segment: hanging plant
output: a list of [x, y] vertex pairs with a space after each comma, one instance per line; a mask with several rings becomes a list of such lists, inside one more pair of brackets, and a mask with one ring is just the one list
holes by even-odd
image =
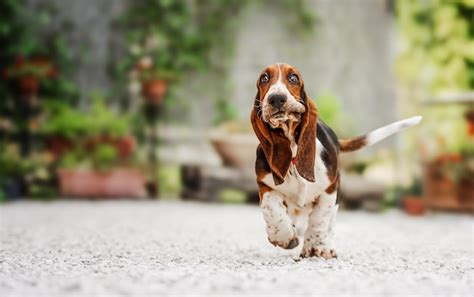
[[[153, 1], [139, 0], [129, 1], [128, 10], [119, 20], [125, 34], [128, 45], [128, 55], [117, 66], [117, 70], [122, 80], [130, 84], [130, 90], [136, 94], [140, 94], [148, 100], [161, 103], [166, 92], [172, 85], [180, 83], [182, 78], [192, 73], [210, 71], [215, 73], [221, 78], [226, 78], [228, 67], [226, 62], [232, 54], [236, 25], [233, 21], [251, 1], [247, 0], [205, 0], [183, 1], [157, 0]], [[299, 31], [306, 32], [312, 28], [315, 19], [311, 12], [306, 7], [303, 0], [267, 1], [273, 5], [278, 5], [295, 15], [295, 25], [304, 29]], [[232, 116], [231, 107], [226, 98], [218, 97], [215, 102], [219, 113], [223, 109], [226, 114], [219, 116], [219, 120], [224, 120]]]

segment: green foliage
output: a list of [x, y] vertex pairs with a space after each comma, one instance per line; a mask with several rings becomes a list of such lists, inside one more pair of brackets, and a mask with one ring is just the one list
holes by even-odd
[[176, 78], [176, 74], [172, 71], [161, 70], [153, 67], [149, 69], [145, 69], [139, 72], [139, 80], [141, 81], [145, 81], [157, 79], [160, 79], [168, 81], [172, 81]]
[[166, 165], [162, 165], [158, 170], [158, 179], [157, 181], [159, 185], [160, 196], [179, 196], [181, 189], [181, 183], [180, 170], [179, 166]]
[[[67, 79], [72, 67], [72, 56], [60, 34], [50, 24], [52, 19], [50, 16], [54, 8], [43, 6], [35, 11], [26, 8], [26, 0], [5, 0], [0, 2], [0, 72], [3, 76], [0, 80], [0, 122], [4, 125], [0, 126], [0, 151], [8, 141], [20, 143], [22, 148], [22, 154], [27, 154], [41, 147], [41, 138], [36, 135], [36, 123], [39, 122], [38, 116], [45, 101], [52, 102], [56, 101], [65, 102], [74, 102], [78, 96], [78, 91], [74, 84]], [[24, 100], [20, 99], [19, 81], [23, 78], [32, 76], [40, 80], [38, 97], [42, 100]]]
[[423, 187], [421, 179], [414, 179], [409, 186], [402, 186], [398, 185], [391, 188], [385, 193], [384, 198], [384, 208], [387, 208], [395, 206], [400, 202], [402, 198], [406, 196], [419, 197], [421, 198], [423, 194]]
[[474, 2], [470, 0], [461, 0], [455, 1], [445, 0], [414, 1], [410, 0], [398, 0], [397, 5], [397, 15], [400, 31], [404, 42], [402, 52], [397, 62], [396, 69], [401, 81], [406, 85], [416, 85], [431, 93], [456, 92], [474, 89]]
[[[55, 185], [48, 170], [48, 166], [50, 165], [50, 158], [44, 154], [35, 154], [26, 159], [22, 157], [16, 145], [9, 145], [0, 150], [0, 192], [2, 191], [2, 187], [5, 186], [8, 181], [22, 181], [22, 186], [25, 186], [25, 190], [29, 197], [39, 197], [43, 198], [48, 197], [53, 197], [56, 192]], [[5, 193], [0, 193], [0, 195], [5, 195]], [[8, 197], [2, 197], [5, 199]]]
[[215, 105], [216, 110], [218, 111], [214, 119], [214, 124], [218, 125], [223, 123], [227, 121], [233, 120], [237, 118], [237, 111], [236, 107], [229, 102], [225, 97], [220, 96], [216, 98]]
[[[128, 10], [119, 20], [127, 39], [129, 52], [126, 58], [117, 65], [117, 73], [124, 83], [131, 77], [135, 79], [143, 79], [152, 76], [160, 78], [164, 76], [172, 77], [171, 84], [179, 83], [181, 78], [188, 77], [196, 72], [211, 71], [222, 80], [227, 75], [228, 61], [233, 51], [237, 16], [252, 1], [246, 0], [205, 0], [183, 1], [155, 0], [156, 1], [136, 0], [131, 2]], [[311, 12], [306, 7], [303, 0], [279, 0], [268, 1], [268, 5], [278, 5], [293, 15], [297, 26], [306, 29], [312, 28], [315, 19]], [[214, 122], [218, 123], [235, 116], [232, 107], [227, 98], [216, 98], [216, 110], [218, 114]], [[295, 26], [289, 27], [291, 31], [306, 32], [310, 30], [293, 30]], [[226, 88], [224, 83], [219, 83], [219, 88]], [[219, 93], [228, 93], [227, 90], [220, 90]], [[170, 87], [170, 94], [175, 89]], [[165, 101], [164, 108], [169, 106]]]
[[[43, 7], [39, 10], [34, 12], [25, 9], [25, 1], [21, 0], [6, 0], [0, 2], [0, 44], [2, 44], [2, 51], [0, 51], [0, 68], [2, 71], [12, 66], [15, 60], [19, 57], [23, 57], [27, 59], [34, 57], [44, 57], [49, 58], [54, 66], [59, 72], [54, 79], [42, 81], [41, 90], [41, 94], [49, 98], [60, 99], [63, 101], [77, 99], [78, 91], [74, 84], [67, 79], [73, 67], [72, 54], [61, 34], [51, 27], [51, 15], [54, 11], [54, 7]], [[10, 80], [0, 80], [0, 95], [4, 98], [8, 98], [13, 96], [13, 89]], [[20, 71], [39, 74], [39, 68], [34, 69], [28, 67]]]
[[202, 59], [197, 58], [203, 53], [202, 41], [193, 29], [192, 19], [188, 4], [183, 1], [168, 1], [164, 0], [152, 1], [138, 0], [130, 3], [129, 8], [120, 20], [120, 24], [123, 26], [129, 46], [129, 56], [118, 65], [120, 73], [126, 73], [138, 63], [140, 59], [146, 56], [150, 58], [153, 64], [153, 68], [177, 75], [186, 70], [203, 67]]
[[226, 189], [221, 191], [219, 197], [219, 201], [228, 204], [241, 204], [246, 202], [247, 200], [247, 196], [245, 192], [237, 190], [231, 189]]
[[31, 64], [27, 64], [27, 65], [20, 68], [17, 68], [11, 67], [8, 72], [8, 78], [13, 79], [22, 78], [20, 77], [28, 76], [32, 76], [38, 79], [43, 79], [47, 77], [49, 71], [48, 67]]
[[88, 126], [89, 126], [87, 114], [75, 109], [64, 103], [55, 102], [48, 105], [47, 119], [41, 127], [41, 132], [47, 136], [60, 136], [70, 140], [83, 136], [88, 132]]
[[106, 171], [111, 169], [117, 162], [118, 158], [118, 154], [116, 149], [114, 146], [107, 144], [101, 144], [97, 146], [96, 146], [93, 152], [93, 156], [94, 168], [98, 169], [100, 171]]
[[345, 133], [348, 133], [347, 128], [351, 123], [347, 122], [349, 118], [348, 116], [344, 114], [340, 101], [335, 95], [329, 92], [323, 91], [318, 94], [315, 101], [316, 101], [318, 110], [318, 114], [321, 119], [333, 129], [337, 132], [345, 130]]
[[85, 150], [79, 146], [76, 146], [75, 149], [66, 153], [60, 158], [59, 163], [59, 168], [67, 169], [90, 168], [100, 171], [107, 171], [111, 169], [115, 166], [119, 164], [118, 155], [115, 147], [111, 145], [105, 144], [99, 144], [90, 151]]
[[119, 159], [117, 148], [113, 145], [105, 143], [100, 143], [88, 148], [77, 144], [74, 149], [62, 155], [58, 163], [59, 168], [70, 169], [87, 168], [105, 172], [121, 165], [125, 165], [126, 164]]
[[0, 152], [0, 177], [2, 180], [9, 177], [18, 177], [23, 176], [28, 173], [33, 169], [35, 164], [32, 160], [21, 158], [18, 153], [10, 149], [5, 149]]
[[77, 168], [85, 157], [85, 153], [77, 147], [76, 146], [75, 150], [69, 151], [62, 155], [60, 159], [58, 164], [60, 168], [68, 169], [72, 169]]
[[67, 139], [72, 140], [82, 137], [92, 137], [105, 135], [107, 136], [118, 137], [130, 134], [130, 116], [116, 113], [111, 108], [106, 105], [105, 100], [100, 94], [96, 93], [91, 96], [91, 104], [89, 112], [84, 112], [79, 110], [64, 103], [54, 102], [48, 104], [48, 108], [47, 119], [41, 128], [41, 132], [45, 135], [52, 136], [61, 136]]
[[[435, 0], [421, 1], [399, 0], [396, 7], [397, 19], [402, 39], [401, 53], [396, 63], [396, 71], [401, 83], [407, 92], [406, 108], [416, 108], [414, 102], [428, 100], [433, 97], [442, 96], [448, 96], [474, 90], [474, 0]], [[423, 156], [426, 160], [447, 152], [460, 152], [464, 141], [467, 138], [462, 106], [455, 106], [442, 105], [423, 110], [425, 134], [431, 136], [423, 141], [423, 147], [437, 147]]]
[[11, 0], [5, 0], [0, 2], [0, 44], [2, 44], [2, 51], [0, 51], [0, 67], [3, 69], [7, 67], [16, 53], [21, 44], [25, 44], [28, 39], [27, 28], [23, 23], [23, 17], [24, 13], [23, 5], [23, 1]]
[[2, 191], [4, 190], [0, 188], [0, 203], [5, 201], [6, 199], [6, 194]]
[[109, 136], [116, 137], [124, 136], [130, 133], [130, 116], [123, 114], [119, 114], [111, 110], [110, 106], [107, 106], [103, 97], [95, 95], [97, 96], [92, 98], [92, 103], [90, 111], [85, 116], [88, 122], [87, 127], [89, 131], [88, 134], [92, 136], [105, 135]]

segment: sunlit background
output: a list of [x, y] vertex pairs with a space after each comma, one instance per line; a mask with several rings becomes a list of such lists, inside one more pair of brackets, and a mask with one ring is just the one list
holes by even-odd
[[205, 0], [193, 1], [112, 1], [6, 0], [1, 2], [0, 109], [0, 196], [3, 202], [17, 199], [120, 198], [185, 199], [226, 202], [258, 201], [253, 173], [254, 152], [257, 142], [250, 128], [249, 116], [256, 90], [255, 81], [262, 67], [275, 62], [287, 62], [299, 68], [303, 74], [308, 92], [317, 104], [321, 117], [342, 137], [356, 136], [396, 120], [416, 114], [425, 115], [422, 125], [363, 152], [343, 156], [342, 202], [345, 207], [377, 210], [399, 206], [405, 198], [405, 207], [444, 209], [466, 211], [473, 209], [474, 189], [473, 147], [474, 29], [472, 1], [361, 1], [357, 2], [284, 0], [278, 1]]
[[[0, 11], [0, 294], [57, 296], [68, 293], [98, 294], [115, 292], [119, 294], [248, 292], [309, 293], [348, 293], [426, 295], [472, 294], [473, 220], [474, 202], [474, 1], [470, 0], [26, 0], [1, 0]], [[339, 260], [306, 259], [297, 263], [284, 251], [271, 246], [266, 239], [264, 221], [259, 211], [254, 169], [256, 141], [249, 120], [260, 70], [275, 62], [286, 62], [301, 70], [308, 95], [316, 102], [320, 117], [343, 138], [358, 136], [395, 121], [417, 115], [424, 115], [421, 124], [362, 151], [342, 155], [340, 200], [341, 208], [336, 231]]]

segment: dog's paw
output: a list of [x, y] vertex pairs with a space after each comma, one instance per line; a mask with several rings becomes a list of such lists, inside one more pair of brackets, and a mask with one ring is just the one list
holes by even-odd
[[301, 258], [312, 257], [319, 257], [323, 258], [327, 260], [333, 258], [337, 258], [337, 255], [335, 249], [331, 247], [333, 246], [323, 244], [319, 243], [321, 244], [315, 244], [308, 246], [304, 247], [300, 255]]
[[269, 242], [275, 246], [280, 247], [284, 249], [293, 249], [299, 245], [299, 240], [297, 236], [297, 231], [294, 225], [285, 225], [281, 226], [267, 225], [267, 233]]
[[[272, 234], [279, 235], [280, 235], [279, 238], [274, 238], [278, 236], [269, 236], [268, 238], [269, 242], [275, 246], [282, 247], [280, 248], [287, 249], [292, 249], [298, 246], [299, 244], [299, 240], [297, 236], [297, 232], [294, 226], [291, 226], [291, 227], [288, 231], [286, 236], [281, 236], [283, 232], [279, 232], [278, 229]], [[271, 234], [273, 233], [269, 233], [269, 235]]]
[[288, 241], [273, 241], [269, 238], [268, 237], [269, 242], [275, 246], [278, 246], [284, 249], [292, 249], [298, 246], [299, 245], [299, 241], [297, 237], [295, 237]]

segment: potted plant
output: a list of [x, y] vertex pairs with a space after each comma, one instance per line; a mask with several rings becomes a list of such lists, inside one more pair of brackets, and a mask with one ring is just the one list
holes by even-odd
[[146, 181], [144, 175], [129, 162], [122, 162], [118, 157], [118, 153], [115, 146], [107, 144], [101, 144], [94, 147], [93, 152], [86, 152], [85, 150], [77, 149], [62, 156], [58, 176], [61, 196], [66, 197], [95, 198], [133, 198], [144, 197], [146, 193], [145, 185]]
[[438, 208], [465, 210], [474, 210], [474, 150], [469, 146], [459, 148], [459, 152], [441, 154], [433, 160], [425, 164], [424, 173], [424, 181], [428, 202], [431, 207]]
[[116, 147], [119, 157], [124, 160], [130, 158], [136, 147], [136, 143], [135, 139], [130, 133], [130, 120], [128, 116], [115, 114], [102, 100], [94, 99], [89, 112], [83, 112], [73, 108], [65, 104], [56, 104], [49, 106], [46, 119], [41, 127], [41, 131], [47, 140], [47, 147], [57, 160], [63, 154], [69, 151], [75, 147], [81, 147], [89, 151], [93, 151], [96, 146], [102, 144], [108, 144]]
[[54, 104], [46, 105], [46, 116], [44, 121], [39, 130], [46, 139], [46, 145], [49, 152], [57, 159], [61, 157], [61, 155], [73, 149], [75, 144], [74, 141], [85, 135], [87, 131], [87, 118], [85, 114], [71, 107], [64, 103], [56, 103]]
[[166, 71], [158, 69], [152, 66], [151, 68], [139, 70], [139, 78], [141, 85], [141, 94], [147, 103], [155, 105], [159, 105], [161, 104], [168, 89], [169, 82], [173, 79], [173, 75], [170, 71]]
[[4, 70], [4, 77], [15, 81], [19, 92], [24, 98], [36, 97], [38, 93], [41, 80], [46, 79], [51, 79], [55, 77], [57, 73], [56, 69], [49, 58], [41, 56], [38, 56], [28, 59], [20, 55], [15, 58], [14, 64]]
[[235, 122], [228, 122], [220, 125], [218, 128], [213, 130], [210, 136], [211, 143], [221, 159], [224, 166], [239, 168], [252, 168], [255, 161], [255, 151], [258, 144], [258, 140], [252, 133], [251, 126]]
[[0, 187], [6, 199], [16, 199], [25, 196], [28, 192], [26, 179], [26, 175], [31, 172], [34, 167], [33, 161], [21, 158], [19, 153], [12, 147], [6, 147], [4, 150], [0, 151]]
[[425, 203], [422, 194], [422, 184], [420, 180], [416, 179], [410, 187], [402, 189], [401, 193], [402, 193], [401, 201], [404, 210], [407, 214], [415, 216], [419, 216], [424, 214], [426, 210]]

